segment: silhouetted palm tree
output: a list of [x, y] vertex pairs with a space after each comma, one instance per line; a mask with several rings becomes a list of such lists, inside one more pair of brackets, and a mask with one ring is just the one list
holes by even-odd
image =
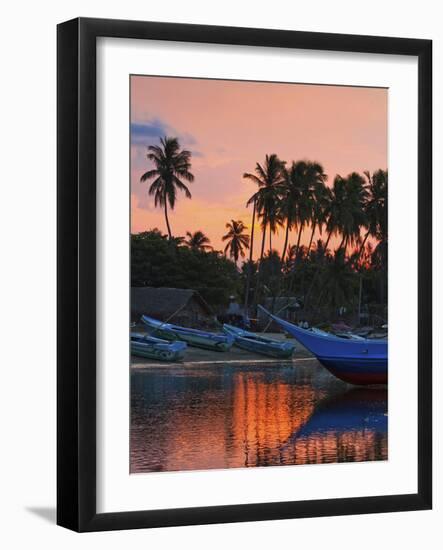
[[321, 281], [321, 289], [318, 301], [320, 305], [332, 308], [336, 308], [350, 304], [355, 298], [355, 291], [357, 283], [355, 275], [345, 257], [345, 249], [341, 247], [336, 251], [333, 259], [324, 265]]
[[177, 191], [179, 190], [184, 192], [187, 198], [192, 198], [191, 194], [188, 188], [182, 181], [192, 182], [195, 176], [190, 172], [191, 166], [191, 152], [187, 150], [180, 150], [180, 146], [177, 138], [165, 137], [160, 139], [160, 146], [149, 145], [147, 157], [154, 164], [155, 168], [146, 172], [141, 176], [140, 181], [145, 182], [149, 180], [154, 179], [149, 188], [149, 195], [154, 196], [155, 202], [155, 207], [159, 206], [164, 208], [165, 217], [169, 239], [171, 239], [172, 235], [168, 217], [168, 204], [173, 210], [177, 199]]
[[344, 248], [345, 253], [348, 245], [354, 245], [360, 241], [361, 228], [366, 227], [368, 223], [365, 211], [365, 204], [368, 196], [368, 192], [366, 188], [364, 179], [360, 174], [353, 172], [346, 177], [345, 182], [345, 193], [344, 200], [340, 206], [340, 217], [338, 221], [340, 231], [342, 235], [342, 240], [339, 248]]
[[307, 252], [309, 255], [311, 248], [315, 232], [317, 228], [322, 236], [322, 230], [326, 220], [326, 212], [329, 201], [330, 189], [325, 184], [327, 177], [323, 172], [321, 167], [321, 172], [322, 176], [314, 182], [313, 189], [313, 200], [310, 223], [311, 223], [311, 234]]
[[325, 244], [325, 250], [327, 250], [331, 237], [339, 232], [341, 220], [342, 212], [341, 206], [344, 201], [345, 193], [345, 181], [341, 176], [337, 175], [334, 179], [333, 185], [328, 194], [327, 201], [325, 208], [326, 229], [328, 234]]
[[298, 212], [299, 232], [297, 242], [297, 250], [299, 249], [302, 234], [305, 226], [312, 222], [314, 206], [316, 201], [315, 192], [316, 188], [323, 185], [327, 177], [324, 173], [323, 167], [317, 162], [305, 161], [300, 161], [296, 163], [294, 177], [300, 180], [301, 195], [298, 207]]
[[282, 206], [281, 211], [286, 223], [285, 237], [282, 255], [282, 262], [284, 261], [286, 254], [288, 243], [289, 232], [294, 227], [296, 227], [299, 220], [299, 213], [298, 206], [301, 199], [301, 193], [302, 193], [299, 179], [295, 177], [295, 163], [293, 162], [289, 170], [285, 169], [284, 172], [284, 180], [282, 198]]
[[269, 248], [268, 253], [270, 254], [272, 251], [272, 235], [278, 232], [279, 227], [283, 226], [284, 220], [281, 209], [281, 200], [279, 196], [279, 192], [277, 191], [273, 204], [269, 206], [268, 213], [269, 240]]
[[252, 198], [253, 210], [252, 222], [251, 231], [249, 251], [249, 259], [247, 263], [247, 270], [245, 290], [244, 303], [244, 315], [248, 317], [248, 307], [249, 297], [250, 283], [252, 274], [253, 262], [253, 257], [254, 235], [255, 226], [256, 204], [257, 200], [255, 194]]
[[193, 233], [189, 232], [190, 231], [186, 232], [187, 239], [185, 243], [188, 247], [194, 250], [206, 251], [207, 250], [211, 250], [214, 248], [209, 244], [210, 240], [202, 231], [198, 230]]
[[367, 230], [359, 250], [357, 261], [362, 253], [368, 237], [370, 236], [382, 241], [387, 240], [387, 196], [388, 172], [383, 170], [377, 170], [372, 175], [367, 171], [363, 172], [367, 180], [366, 188], [368, 195], [364, 205], [364, 209], [367, 220]]
[[[283, 172], [284, 164], [276, 154], [266, 155], [264, 166], [256, 162], [255, 174], [249, 173], [244, 173], [243, 177], [252, 181], [258, 185], [259, 189], [247, 202], [247, 206], [254, 203], [256, 208], [256, 213], [261, 220], [262, 234], [262, 239], [260, 255], [260, 263], [263, 259], [267, 226], [270, 221], [271, 225], [271, 230], [276, 227], [273, 218], [276, 206], [279, 202], [280, 198], [281, 187], [284, 182]], [[254, 294], [254, 303], [257, 303], [260, 275], [260, 264], [259, 265], [256, 280], [256, 284]]]
[[261, 218], [262, 234], [262, 241], [260, 257], [261, 262], [263, 258], [265, 243], [266, 231], [269, 223], [274, 225], [270, 226], [276, 228], [276, 205], [279, 200], [280, 187], [284, 181], [282, 173], [284, 164], [275, 153], [265, 157], [265, 162], [263, 166], [256, 162], [255, 174], [249, 173], [244, 173], [243, 177], [252, 181], [258, 185], [259, 189], [248, 201], [247, 205], [251, 204], [255, 201], [257, 214]]
[[246, 227], [242, 221], [231, 220], [231, 222], [226, 224], [226, 228], [228, 229], [228, 233], [222, 237], [222, 241], [228, 241], [224, 250], [225, 254], [229, 251], [229, 256], [233, 258], [236, 264], [238, 261], [239, 257], [245, 257], [244, 249], [249, 249], [250, 236], [244, 233]]

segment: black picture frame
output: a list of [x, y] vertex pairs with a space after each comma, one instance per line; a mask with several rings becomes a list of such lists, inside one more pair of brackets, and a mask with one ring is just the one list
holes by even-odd
[[[432, 264], [431, 206], [432, 192], [432, 44], [430, 40], [255, 29], [149, 22], [79, 18], [58, 25], [57, 40], [58, 54], [57, 147], [58, 213], [58, 283], [57, 454], [57, 524], [78, 531], [92, 531], [327, 516], [431, 509], [432, 503]], [[236, 505], [113, 513], [96, 513], [96, 235], [96, 41], [97, 37], [107, 37], [288, 48], [416, 56], [418, 60], [418, 408], [418, 490], [416, 494]]]

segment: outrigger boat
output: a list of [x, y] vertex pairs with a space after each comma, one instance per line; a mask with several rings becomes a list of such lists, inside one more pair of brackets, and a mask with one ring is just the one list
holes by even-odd
[[142, 357], [156, 359], [163, 361], [177, 361], [183, 358], [187, 346], [186, 342], [178, 341], [174, 341], [172, 342], [153, 337], [142, 333], [137, 333], [131, 332], [131, 354]]
[[234, 336], [222, 333], [212, 333], [195, 329], [186, 328], [163, 322], [144, 315], [140, 318], [146, 326], [151, 335], [157, 337], [170, 341], [179, 340], [183, 341], [192, 346], [210, 350], [221, 351], [228, 351], [232, 346], [234, 342]]
[[386, 384], [388, 376], [387, 370], [387, 340], [361, 339], [346, 339], [330, 334], [320, 334], [307, 329], [303, 329], [271, 313], [259, 305], [258, 307], [268, 315], [284, 330], [296, 339], [314, 355], [322, 365], [338, 378], [348, 383], [359, 385]]
[[295, 345], [288, 342], [283, 342], [261, 336], [257, 334], [243, 330], [239, 328], [228, 324], [224, 324], [223, 329], [227, 335], [232, 335], [235, 339], [234, 344], [243, 349], [268, 356], [279, 358], [290, 358], [295, 350]]

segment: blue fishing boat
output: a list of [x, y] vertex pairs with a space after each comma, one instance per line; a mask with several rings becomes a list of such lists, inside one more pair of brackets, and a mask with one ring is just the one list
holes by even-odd
[[222, 333], [213, 333], [200, 330], [187, 328], [167, 323], [162, 322], [153, 318], [144, 315], [140, 318], [152, 336], [158, 337], [167, 340], [181, 340], [192, 346], [215, 351], [228, 351], [232, 346], [234, 342], [234, 336]]
[[163, 361], [176, 361], [182, 359], [187, 346], [186, 342], [180, 341], [175, 341], [171, 342], [166, 340], [159, 339], [146, 334], [132, 332], [131, 337], [130, 346], [132, 355], [148, 358], [157, 359]]
[[235, 338], [234, 344], [239, 347], [259, 354], [279, 358], [287, 358], [291, 357], [295, 349], [295, 345], [292, 343], [280, 341], [273, 339], [264, 337], [254, 333], [246, 331], [237, 327], [224, 323], [223, 328], [226, 334], [231, 335]]
[[338, 378], [346, 382], [357, 385], [386, 384], [388, 376], [387, 362], [387, 340], [361, 339], [346, 339], [330, 334], [321, 334], [307, 329], [303, 329], [269, 312], [261, 306], [257, 306], [268, 315], [284, 330], [295, 338], [317, 358], [319, 362]]

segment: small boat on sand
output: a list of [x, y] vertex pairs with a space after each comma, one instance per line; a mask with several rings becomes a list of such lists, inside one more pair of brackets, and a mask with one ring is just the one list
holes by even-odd
[[232, 346], [234, 342], [234, 336], [222, 333], [213, 333], [200, 330], [187, 328], [167, 323], [162, 322], [153, 318], [144, 315], [140, 318], [149, 332], [153, 336], [172, 341], [177, 340], [183, 341], [192, 346], [215, 351], [228, 351]]
[[159, 339], [146, 334], [132, 332], [131, 337], [130, 346], [132, 355], [148, 358], [157, 359], [161, 361], [177, 361], [183, 358], [187, 346], [186, 342], [180, 341], [175, 341], [171, 342], [166, 340]]
[[224, 324], [223, 329], [227, 335], [232, 335], [235, 339], [234, 344], [239, 347], [259, 354], [279, 358], [290, 358], [295, 350], [295, 345], [292, 343], [280, 341], [258, 335], [228, 324]]
[[301, 328], [269, 312], [260, 305], [258, 307], [268, 315], [284, 330], [295, 338], [317, 358], [319, 362], [335, 376], [348, 383], [359, 385], [386, 384], [388, 376], [387, 367], [387, 340], [363, 339], [346, 339], [330, 334], [324, 334]]

